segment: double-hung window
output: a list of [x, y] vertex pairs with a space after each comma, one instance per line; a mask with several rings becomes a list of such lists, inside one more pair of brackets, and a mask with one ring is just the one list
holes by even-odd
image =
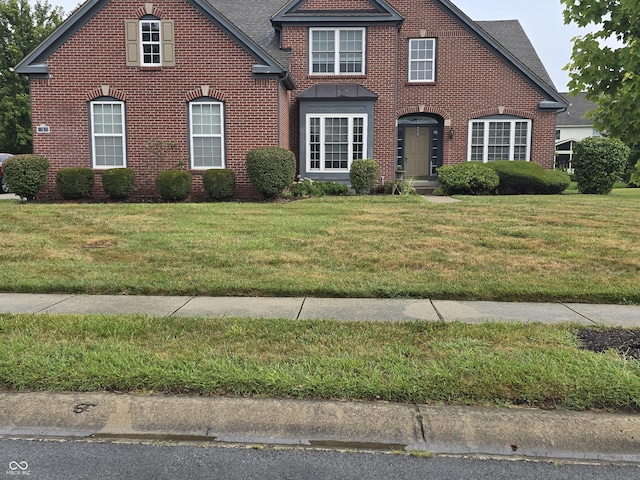
[[142, 53], [141, 66], [161, 66], [161, 34], [160, 32], [161, 24], [159, 20], [141, 20], [140, 24], [141, 51]]
[[195, 101], [189, 103], [190, 131], [190, 168], [198, 169], [225, 168], [224, 130], [224, 106], [222, 102], [207, 100]]
[[349, 171], [352, 161], [364, 157], [367, 143], [366, 135], [367, 129], [367, 115], [360, 115], [310, 114], [306, 117], [307, 131], [307, 172]]
[[90, 123], [92, 167], [96, 169], [104, 169], [122, 167], [126, 167], [126, 154], [125, 113], [124, 102], [104, 100], [106, 101], [94, 101], [90, 103]]
[[363, 75], [365, 71], [365, 28], [347, 29], [310, 29], [310, 74], [322, 74], [341, 75], [350, 74]]
[[529, 161], [531, 148], [531, 120], [525, 119], [492, 119], [476, 119], [470, 122], [468, 159], [472, 161], [485, 162], [499, 160], [518, 160]]
[[409, 82], [435, 82], [436, 48], [436, 40], [432, 38], [425, 38], [423, 39], [409, 39], [409, 53], [408, 78]]

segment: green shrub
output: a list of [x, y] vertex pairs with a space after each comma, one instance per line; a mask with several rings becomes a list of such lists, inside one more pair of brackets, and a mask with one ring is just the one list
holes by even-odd
[[192, 176], [190, 172], [182, 170], [168, 170], [158, 174], [156, 177], [156, 189], [158, 194], [162, 200], [170, 202], [175, 201], [181, 201], [187, 198], [191, 192]]
[[521, 161], [494, 161], [486, 164], [496, 171], [500, 179], [500, 183], [498, 187], [498, 193], [503, 195], [522, 194], [558, 194], [563, 192], [570, 184], [570, 177], [565, 173], [559, 170], [544, 170], [541, 165], [533, 162]]
[[94, 183], [95, 175], [94, 171], [90, 168], [86, 167], [70, 167], [58, 170], [56, 177], [56, 188], [61, 197], [66, 200], [74, 200], [91, 197]]
[[203, 176], [203, 183], [204, 189], [210, 199], [215, 200], [225, 200], [234, 196], [235, 190], [235, 175], [233, 171], [229, 169], [208, 169]]
[[350, 170], [350, 179], [351, 185], [356, 194], [366, 193], [370, 192], [377, 180], [379, 171], [378, 163], [372, 159], [358, 159], [353, 161]]
[[247, 157], [247, 173], [250, 181], [263, 196], [268, 199], [274, 198], [281, 195], [285, 189], [291, 185], [295, 179], [296, 169], [296, 162], [294, 154], [289, 150], [279, 147], [259, 147], [248, 152]]
[[116, 168], [112, 169], [106, 169], [101, 171], [101, 176], [103, 189], [108, 198], [112, 200], [125, 200], [130, 197], [133, 191], [135, 179], [135, 175], [133, 170], [128, 168]]
[[475, 162], [465, 162], [450, 166], [443, 166], [438, 169], [438, 179], [444, 195], [454, 195], [458, 194], [471, 195], [487, 195], [494, 194], [500, 182], [498, 175], [493, 169], [484, 164]]
[[629, 185], [633, 187], [640, 187], [640, 161], [638, 161], [635, 166], [635, 168], [631, 173], [630, 178]]
[[587, 194], [609, 194], [612, 190], [615, 183], [621, 179], [627, 164], [630, 150], [621, 140], [604, 137], [590, 137], [574, 144], [574, 155], [572, 163], [579, 192]]
[[295, 183], [291, 186], [291, 192], [294, 197], [313, 196], [337, 196], [348, 195], [349, 189], [347, 185], [337, 182], [313, 181], [309, 179], [305, 179]]
[[10, 191], [24, 200], [33, 200], [46, 183], [49, 167], [49, 162], [45, 157], [27, 154], [12, 156], [3, 162], [3, 177]]

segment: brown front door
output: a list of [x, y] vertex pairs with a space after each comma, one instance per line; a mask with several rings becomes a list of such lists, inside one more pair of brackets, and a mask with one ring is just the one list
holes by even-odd
[[405, 127], [405, 165], [406, 177], [422, 177], [422, 179], [429, 179], [429, 161], [431, 128], [427, 126], [412, 126], [410, 127]]

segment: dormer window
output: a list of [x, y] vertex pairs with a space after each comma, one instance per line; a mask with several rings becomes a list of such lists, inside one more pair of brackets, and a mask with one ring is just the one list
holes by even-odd
[[365, 75], [365, 28], [347, 29], [340, 28], [332, 29], [310, 29], [310, 61], [309, 72], [313, 75]]

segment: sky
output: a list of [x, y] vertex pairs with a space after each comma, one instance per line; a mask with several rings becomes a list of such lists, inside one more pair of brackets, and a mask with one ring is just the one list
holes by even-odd
[[[570, 61], [572, 46], [571, 40], [574, 36], [584, 33], [574, 25], [565, 26], [563, 18], [563, 7], [559, 0], [451, 0], [473, 20], [496, 20], [515, 19], [519, 20], [551, 77], [558, 91], [563, 92], [567, 91], [568, 75], [562, 68]], [[67, 14], [78, 5], [79, 0], [49, 0], [51, 5], [61, 6]]]

